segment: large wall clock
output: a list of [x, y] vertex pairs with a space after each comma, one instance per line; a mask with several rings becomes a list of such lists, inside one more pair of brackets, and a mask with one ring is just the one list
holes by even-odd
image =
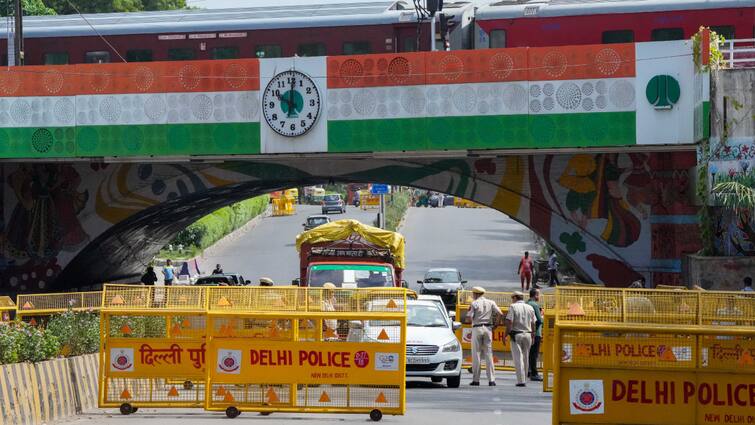
[[320, 112], [321, 103], [320, 94], [313, 80], [305, 74], [294, 70], [290, 70], [279, 73], [272, 78], [265, 89], [262, 100], [263, 114], [268, 125], [277, 133], [289, 137], [295, 137], [303, 135], [315, 125]]

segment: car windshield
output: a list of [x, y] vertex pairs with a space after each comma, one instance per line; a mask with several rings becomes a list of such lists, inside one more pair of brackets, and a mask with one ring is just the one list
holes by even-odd
[[388, 266], [372, 265], [327, 264], [323, 265], [315, 265], [309, 268], [308, 285], [312, 287], [322, 287], [326, 282], [330, 282], [338, 287], [351, 288], [388, 287], [393, 287], [394, 283], [392, 271]]
[[458, 282], [460, 281], [458, 272], [450, 271], [431, 271], [426, 274], [425, 278], [425, 282], [432, 283], [437, 283]]
[[407, 326], [424, 327], [447, 327], [448, 325], [442, 313], [438, 307], [434, 305], [413, 304], [409, 304], [407, 310]]
[[336, 195], [333, 194], [329, 195], [325, 195], [323, 199], [327, 202], [332, 202], [339, 201], [340, 199], [340, 195], [334, 194]]
[[328, 218], [326, 217], [314, 217], [312, 218], [308, 218], [308, 224], [311, 225], [320, 225], [324, 224], [328, 222]]

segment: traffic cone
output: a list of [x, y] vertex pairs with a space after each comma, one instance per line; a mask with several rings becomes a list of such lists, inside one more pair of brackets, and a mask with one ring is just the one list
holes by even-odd
[[268, 403], [277, 403], [279, 402], [279, 398], [277, 394], [271, 386], [267, 392]]
[[184, 319], [181, 323], [181, 327], [185, 328], [189, 328], [191, 327], [191, 323], [188, 319]]
[[319, 402], [322, 403], [328, 403], [332, 401], [326, 391], [323, 391], [319, 399]]
[[338, 336], [336, 332], [332, 329], [331, 328], [327, 328], [324, 336], [327, 338], [337, 338]]
[[125, 323], [121, 326], [120, 330], [123, 335], [129, 335], [132, 333], [132, 329], [126, 324]]
[[386, 308], [390, 309], [394, 309], [398, 307], [396, 303], [393, 299], [389, 299], [389, 300], [386, 305]]
[[218, 299], [217, 304], [217, 306], [222, 307], [228, 307], [232, 305], [230, 301], [224, 296], [222, 296]]
[[567, 314], [573, 316], [585, 316], [585, 313], [580, 304], [576, 303], [573, 303], [569, 305], [569, 306]]
[[123, 298], [118, 294], [111, 299], [111, 305], [121, 305], [125, 304], [125, 302]]
[[389, 340], [390, 338], [387, 333], [385, 329], [382, 329], [377, 338], [379, 340]]
[[738, 360], [737, 364], [740, 366], [752, 366], [755, 362], [749, 350], [745, 349], [742, 354]]
[[222, 386], [217, 389], [216, 394], [218, 396], [224, 396], [226, 393], [225, 389]]
[[178, 397], [179, 395], [179, 394], [175, 386], [172, 386], [168, 393], [168, 397]]
[[223, 400], [225, 401], [223, 402], [234, 402], [235, 400], [231, 392], [225, 392]]
[[29, 325], [32, 326], [37, 326], [37, 320], [36, 322], [35, 318], [33, 318], [29, 321]]
[[678, 360], [670, 347], [666, 346], [663, 352], [660, 357], [661, 360], [666, 361], [672, 361], [674, 362]]
[[387, 403], [387, 400], [383, 392], [380, 392], [376, 398], [375, 401], [375, 403]]
[[127, 400], [131, 399], [132, 397], [129, 391], [125, 388], [124, 389], [120, 395], [120, 399]]
[[28, 301], [24, 303], [22, 307], [23, 310], [29, 310], [34, 308], [34, 304]]

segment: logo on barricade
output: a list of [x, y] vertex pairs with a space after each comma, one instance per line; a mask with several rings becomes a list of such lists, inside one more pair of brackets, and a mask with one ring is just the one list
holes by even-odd
[[604, 414], [604, 401], [603, 380], [569, 380], [570, 398], [570, 412], [572, 415], [593, 414]]
[[369, 363], [370, 357], [368, 352], [364, 351], [357, 351], [354, 356], [354, 361], [355, 365], [359, 368], [363, 368], [367, 366]]
[[471, 343], [472, 341], [472, 328], [463, 328], [462, 331], [462, 341], [466, 343]]
[[240, 374], [241, 359], [242, 357], [241, 350], [236, 350], [218, 349], [217, 372], [227, 374]]
[[386, 371], [397, 371], [399, 364], [399, 357], [398, 353], [381, 353], [377, 352], [379, 353], [375, 353], [376, 359], [375, 366], [375, 370]]
[[134, 371], [134, 352], [133, 348], [111, 348], [110, 355], [110, 370], [114, 372], [130, 372]]

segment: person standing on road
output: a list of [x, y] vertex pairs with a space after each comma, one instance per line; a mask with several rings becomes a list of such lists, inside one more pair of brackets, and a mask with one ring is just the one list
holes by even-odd
[[[336, 311], [335, 307], [336, 301], [335, 293], [336, 285], [330, 282], [323, 283], [322, 300], [322, 312], [332, 312]], [[337, 320], [331, 319], [325, 319], [323, 322], [323, 328], [324, 340], [338, 340], [337, 327]]]
[[753, 291], [752, 284], [752, 278], [748, 276], [744, 278], [742, 291], [749, 292]]
[[549, 286], [555, 286], [560, 284], [558, 277], [558, 267], [559, 265], [557, 260], [557, 256], [554, 250], [551, 250], [548, 262], [549, 282]]
[[504, 337], [504, 344], [506, 338], [511, 337], [511, 346], [512, 356], [516, 372], [517, 382], [516, 387], [525, 387], [529, 360], [529, 351], [532, 344], [532, 336], [536, 327], [536, 316], [533, 308], [524, 302], [524, 293], [517, 291], [512, 294], [512, 303], [509, 307], [508, 313], [505, 319], [506, 333]]
[[543, 320], [542, 309], [539, 303], [540, 302], [541, 294], [540, 290], [536, 288], [532, 288], [529, 293], [529, 299], [526, 303], [534, 309], [536, 320], [536, 325], [533, 342], [529, 352], [529, 363], [528, 375], [531, 381], [541, 381], [544, 379], [538, 374], [537, 363], [542, 337]]
[[168, 258], [164, 267], [163, 268], [162, 272], [164, 276], [164, 286], [171, 286], [175, 277], [175, 271], [172, 265], [172, 261]]
[[150, 286], [153, 286], [158, 279], [153, 267], [149, 266], [150, 267], [147, 267], [146, 271], [142, 276], [140, 280], [142, 284]]
[[220, 264], [216, 264], [216, 268], [213, 270], [212, 274], [214, 275], [223, 274], [223, 270]]
[[[481, 287], [477, 286], [472, 289], [474, 301], [471, 304], [466, 316], [467, 321], [472, 324], [472, 338], [473, 378], [470, 385], [475, 386], [480, 386], [481, 362], [481, 357], [485, 358], [486, 370], [489, 386], [495, 386], [495, 372], [492, 351], [492, 329], [495, 324], [495, 317], [502, 317], [502, 312], [494, 301], [484, 298], [485, 290]], [[494, 318], [494, 313], [497, 314]]]
[[[520, 261], [517, 272], [520, 277], [522, 291], [529, 291], [532, 279], [532, 270], [533, 266], [531, 258], [529, 256], [529, 252], [525, 250], [524, 256]], [[526, 286], [524, 285], [526, 280]]]

